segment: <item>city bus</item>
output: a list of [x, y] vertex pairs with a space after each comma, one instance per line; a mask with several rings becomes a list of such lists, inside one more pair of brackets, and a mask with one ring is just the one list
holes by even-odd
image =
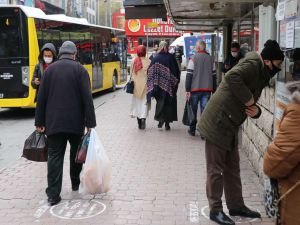
[[124, 30], [89, 24], [86, 19], [74, 18], [63, 15], [47, 15], [41, 10], [37, 8], [22, 6], [0, 6], [0, 108], [20, 107], [25, 108], [35, 107], [35, 100], [36, 90], [32, 88], [31, 81], [35, 65], [38, 63], [38, 56], [41, 48], [45, 43], [50, 42], [55, 45], [57, 52], [64, 41], [69, 40], [73, 41], [76, 45], [77, 49], [77, 59], [87, 70], [89, 74], [93, 93], [108, 89], [115, 90], [116, 86], [126, 82], [127, 78], [126, 61], [127, 54], [126, 47], [126, 39]]

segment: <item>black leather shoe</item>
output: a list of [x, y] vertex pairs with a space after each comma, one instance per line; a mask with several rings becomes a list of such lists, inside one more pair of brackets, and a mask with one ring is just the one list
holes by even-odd
[[138, 126], [139, 129], [141, 129], [141, 119], [137, 118]]
[[171, 129], [169, 123], [166, 123], [165, 126], [165, 130], [169, 131]]
[[255, 211], [251, 210], [245, 206], [242, 207], [237, 209], [229, 209], [229, 214], [232, 216], [236, 216], [252, 218], [261, 218], [261, 217], [260, 213], [259, 213]]
[[72, 184], [72, 191], [78, 191], [79, 189], [79, 185], [74, 186], [76, 185], [73, 186]]
[[158, 124], [158, 128], [162, 128], [164, 123], [165, 122], [160, 121]]
[[61, 197], [59, 195], [58, 197], [50, 198], [48, 198], [48, 202], [50, 206], [56, 205], [57, 204], [61, 201]]
[[193, 131], [189, 129], [188, 132], [190, 136], [195, 136], [195, 131]]
[[140, 129], [144, 130], [146, 127], [146, 119], [141, 119], [141, 124]]
[[210, 212], [210, 216], [209, 214], [210, 220], [211, 220], [221, 225], [235, 225], [235, 222], [228, 217], [223, 211], [218, 211], [220, 212]]

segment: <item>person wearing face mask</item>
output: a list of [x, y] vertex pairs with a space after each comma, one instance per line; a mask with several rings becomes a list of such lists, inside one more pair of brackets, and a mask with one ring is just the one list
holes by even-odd
[[228, 56], [224, 62], [223, 72], [226, 73], [237, 64], [238, 64], [239, 60], [243, 58], [243, 57], [240, 51], [240, 47], [239, 43], [235, 42], [234, 41], [231, 45], [231, 51], [229, 56]]
[[56, 51], [55, 46], [51, 43], [46, 43], [42, 48], [39, 55], [38, 60], [39, 60], [38, 65], [37, 63], [34, 70], [33, 77], [31, 83], [32, 86], [35, 90], [36, 88], [36, 92], [35, 103], [36, 101], [40, 84], [41, 77], [43, 76], [44, 72], [48, 66], [56, 60]]
[[261, 111], [258, 105], [256, 104], [264, 87], [268, 86], [270, 80], [275, 74], [281, 70], [281, 65], [284, 59], [284, 55], [278, 44], [275, 40], [269, 40], [265, 43], [264, 48], [260, 54], [256, 52], [250, 52], [233, 68], [228, 72], [216, 91], [206, 106], [198, 124], [198, 128], [200, 132], [204, 137], [206, 141], [205, 145], [207, 169], [207, 176], [206, 189], [210, 212], [210, 219], [219, 224], [233, 225], [236, 223], [223, 212], [222, 197], [224, 190], [226, 203], [230, 215], [253, 218], [260, 218], [261, 214], [246, 207], [242, 194], [242, 187], [240, 175], [240, 169], [238, 143], [238, 134], [239, 128], [248, 116], [255, 119], [260, 116]]

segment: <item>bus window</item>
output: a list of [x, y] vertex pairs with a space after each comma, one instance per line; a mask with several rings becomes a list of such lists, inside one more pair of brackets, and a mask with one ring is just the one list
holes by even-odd
[[[28, 58], [28, 53], [23, 51], [27, 48], [27, 31], [26, 27], [24, 27], [27, 23], [23, 21], [23, 17], [25, 17], [21, 11], [12, 9], [8, 11], [4, 8], [0, 10], [0, 57], [7, 58], [23, 57], [27, 56]], [[2, 10], [6, 10], [5, 12], [1, 12]]]

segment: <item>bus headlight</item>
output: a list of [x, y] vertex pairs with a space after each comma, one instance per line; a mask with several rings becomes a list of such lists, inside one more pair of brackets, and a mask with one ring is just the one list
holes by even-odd
[[28, 66], [24, 66], [21, 68], [22, 72], [22, 84], [26, 86], [29, 86], [29, 68]]

